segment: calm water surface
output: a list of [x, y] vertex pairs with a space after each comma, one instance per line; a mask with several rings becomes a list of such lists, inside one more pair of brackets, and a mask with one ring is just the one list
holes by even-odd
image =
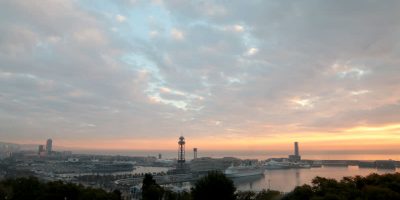
[[354, 176], [358, 175], [365, 176], [374, 173], [382, 174], [387, 173], [392, 173], [399, 172], [399, 169], [395, 170], [379, 170], [371, 168], [359, 168], [356, 166], [350, 166], [348, 167], [328, 167], [305, 169], [297, 169], [275, 170], [265, 170], [264, 176], [235, 179], [234, 182], [238, 190], [248, 190], [259, 191], [263, 189], [269, 189], [276, 190], [284, 192], [288, 192], [292, 190], [297, 186], [305, 184], [311, 184], [312, 179], [317, 176], [329, 178], [333, 178], [339, 180], [346, 176]]
[[[312, 151], [301, 151], [302, 159], [325, 160], [386, 160], [390, 159], [395, 160], [400, 160], [400, 149], [395, 151], [340, 151], [342, 152], [334, 151], [320, 151], [316, 152]], [[268, 158], [272, 158], [283, 157], [287, 158], [288, 155], [293, 154], [292, 150], [288, 151], [204, 151], [198, 151], [198, 157], [211, 157], [215, 158], [230, 157], [235, 157], [243, 159], [254, 159], [265, 160]], [[177, 151], [162, 150], [158, 151], [134, 151], [130, 150], [110, 151], [111, 150], [104, 151], [98, 150], [88, 151], [90, 150], [82, 151], [77, 150], [73, 152], [88, 154], [111, 155], [138, 156], [149, 156], [158, 157], [159, 152], [164, 159], [176, 159], [178, 155], [177, 156]], [[193, 158], [192, 150], [191, 152], [189, 148], [186, 153], [186, 160], [188, 161]]]

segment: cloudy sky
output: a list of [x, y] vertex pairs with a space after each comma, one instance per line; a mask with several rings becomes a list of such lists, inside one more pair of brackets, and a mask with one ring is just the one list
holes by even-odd
[[304, 1], [276, 1], [256, 0], [252, 1], [122, 0], [116, 1], [96, 0], [48, 0], [38, 1], [16, 0], [1, 0], [0, 8], [0, 140], [23, 143], [37, 143], [53, 137], [56, 145], [74, 148], [111, 149], [175, 149], [178, 137], [182, 134], [187, 138], [189, 148], [194, 146], [205, 149], [281, 149], [297, 140], [310, 149], [400, 149], [400, 66], [400, 2], [395, 0], [335, 1], [308, 0]]

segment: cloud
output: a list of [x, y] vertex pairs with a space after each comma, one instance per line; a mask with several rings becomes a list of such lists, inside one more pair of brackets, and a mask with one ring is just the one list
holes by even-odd
[[184, 38], [184, 34], [183, 32], [179, 30], [174, 28], [174, 29], [171, 30], [171, 35], [173, 39], [178, 40], [183, 40]]
[[363, 126], [374, 126], [395, 124], [399, 122], [399, 118], [400, 104], [396, 103], [397, 104], [390, 104], [370, 109], [348, 110], [350, 111], [343, 112], [333, 116], [321, 118], [316, 120], [313, 124], [310, 124], [311, 127], [321, 128], [324, 129], [329, 128], [333, 130], [336, 129], [346, 129], [354, 127]]
[[248, 49], [247, 54], [248, 55], [250, 56], [256, 54], [259, 50], [257, 48], [251, 47], [253, 48]]
[[118, 22], [122, 23], [122, 22], [126, 21], [126, 17], [122, 15], [119, 14], [115, 16], [115, 18]]
[[354, 67], [347, 65], [342, 65], [335, 63], [332, 67], [332, 68], [337, 75], [338, 76], [341, 78], [352, 78], [359, 79], [366, 75], [370, 73], [370, 71], [369, 70], [361, 69], [360, 67], [354, 66]]
[[314, 106], [316, 102], [318, 99], [318, 97], [307, 97], [303, 98], [299, 97], [296, 97], [292, 99], [291, 102], [292, 103], [296, 106], [293, 107], [296, 109], [310, 109], [314, 108]]
[[49, 137], [70, 140], [82, 140], [95, 137], [101, 139], [156, 139], [175, 138], [181, 129], [188, 138], [231, 137], [234, 131], [235, 138], [287, 136], [290, 141], [291, 134], [300, 132], [307, 134], [307, 130], [317, 130], [323, 133], [361, 125], [378, 125], [398, 122], [400, 118], [396, 113], [400, 96], [399, 63], [399, 3], [392, 1], [383, 2], [367, 1], [362, 4], [354, 1], [321, 3], [316, 1], [291, 2], [243, 1], [222, 2], [218, 1], [165, 1], [154, 3], [143, 1], [123, 1], [88, 4], [84, 2], [62, 0], [58, 1], [44, 1], [39, 4], [28, 1], [17, 0], [0, 2], [0, 107], [0, 134], [4, 140], [29, 140]]
[[235, 25], [234, 24], [233, 29], [238, 32], [243, 32], [244, 31], [244, 27], [240, 25]]
[[357, 95], [355, 96], [360, 95], [366, 94], [371, 92], [368, 90], [359, 90], [357, 91], [352, 91], [351, 94], [353, 95]]
[[107, 40], [101, 31], [97, 29], [93, 29], [87, 28], [89, 29], [85, 29], [77, 31], [73, 34], [73, 36], [76, 41], [77, 42], [81, 44], [87, 43], [93, 45], [99, 45], [101, 46], [106, 44]]

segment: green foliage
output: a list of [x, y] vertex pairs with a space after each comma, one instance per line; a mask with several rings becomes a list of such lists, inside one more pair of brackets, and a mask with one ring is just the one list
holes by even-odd
[[142, 190], [142, 199], [145, 200], [191, 200], [191, 194], [187, 192], [183, 192], [177, 193], [163, 188], [159, 185], [156, 182], [151, 174], [145, 174], [143, 181]]
[[120, 200], [122, 197], [115, 192], [109, 193], [101, 189], [87, 188], [81, 185], [77, 185], [70, 183], [64, 183], [60, 181], [44, 183], [33, 177], [23, 178], [11, 179], [5, 180], [0, 182], [0, 199], [21, 200], [31, 199], [32, 200], [45, 200], [49, 199], [54, 200], [93, 200], [97, 199], [102, 200]]
[[255, 200], [276, 200], [281, 199], [282, 195], [282, 193], [278, 191], [270, 190], [263, 190], [258, 193], [257, 194], [255, 198]]
[[259, 192], [258, 193], [253, 191], [240, 191], [236, 193], [236, 200], [277, 200], [281, 199], [282, 195], [279, 191], [267, 190], [263, 190]]
[[168, 190], [166, 190], [164, 194], [164, 200], [191, 200], [191, 196], [190, 193], [186, 192], [176, 193], [172, 191]]
[[191, 190], [193, 200], [235, 200], [235, 193], [236, 189], [232, 181], [223, 174], [222, 172], [212, 171], [202, 178], [195, 182], [194, 186]]
[[283, 198], [283, 200], [309, 200], [307, 199], [316, 200], [381, 200], [400, 200], [400, 172], [395, 174], [383, 174], [385, 175], [372, 174], [366, 177], [354, 176], [356, 177], [345, 177], [339, 182], [333, 179], [330, 179], [318, 177], [314, 178], [312, 182], [312, 186], [308, 185], [305, 185], [297, 187]]
[[294, 189], [293, 191], [283, 198], [283, 200], [310, 200], [313, 195], [313, 191], [311, 187], [312, 186], [306, 185], [302, 185], [304, 186], [299, 186]]
[[[236, 189], [233, 184], [233, 182], [220, 172], [210, 172], [208, 175], [198, 180], [194, 185], [190, 193], [187, 192], [177, 193], [164, 189], [158, 185], [150, 174], [146, 174], [143, 180], [143, 200], [211, 200], [317, 200], [400, 200], [400, 173], [380, 175], [376, 174], [372, 174], [366, 177], [354, 176], [356, 177], [346, 177], [339, 181], [332, 179], [318, 177], [314, 178], [311, 185], [305, 185], [296, 187], [293, 191], [287, 194], [282, 199], [282, 193], [277, 191], [265, 190], [259, 192], [247, 191], [239, 191], [235, 193]], [[58, 181], [43, 183], [36, 178], [30, 177], [26, 178], [9, 179], [0, 181], [0, 199], [21, 200], [29, 199], [36, 200], [45, 200], [49, 199], [56, 200], [117, 200], [121, 199], [121, 192], [117, 190], [109, 193], [101, 189], [88, 188], [80, 185]]]
[[236, 199], [239, 200], [255, 200], [256, 194], [254, 191], [238, 191], [236, 194]]
[[142, 191], [142, 199], [145, 200], [161, 200], [163, 196], [164, 192], [164, 189], [159, 185], [156, 182], [151, 174], [145, 174], [145, 176], [143, 180]]

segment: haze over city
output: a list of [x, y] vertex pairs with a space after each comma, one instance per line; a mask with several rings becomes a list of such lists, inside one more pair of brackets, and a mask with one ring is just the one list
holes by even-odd
[[394, 1], [331, 1], [165, 1], [161, 0], [145, 1], [138, 0], [104, 1], [51, 0], [39, 1], [14, 0], [0, 2], [0, 141], [24, 144], [42, 144], [48, 138], [52, 138], [55, 146], [72, 149], [113, 150], [176, 150], [178, 136], [185, 135], [188, 149], [197, 147], [201, 150], [244, 150], [277, 151], [291, 149], [294, 141], [300, 141], [302, 150], [351, 152], [358, 151], [400, 153], [400, 1]]

